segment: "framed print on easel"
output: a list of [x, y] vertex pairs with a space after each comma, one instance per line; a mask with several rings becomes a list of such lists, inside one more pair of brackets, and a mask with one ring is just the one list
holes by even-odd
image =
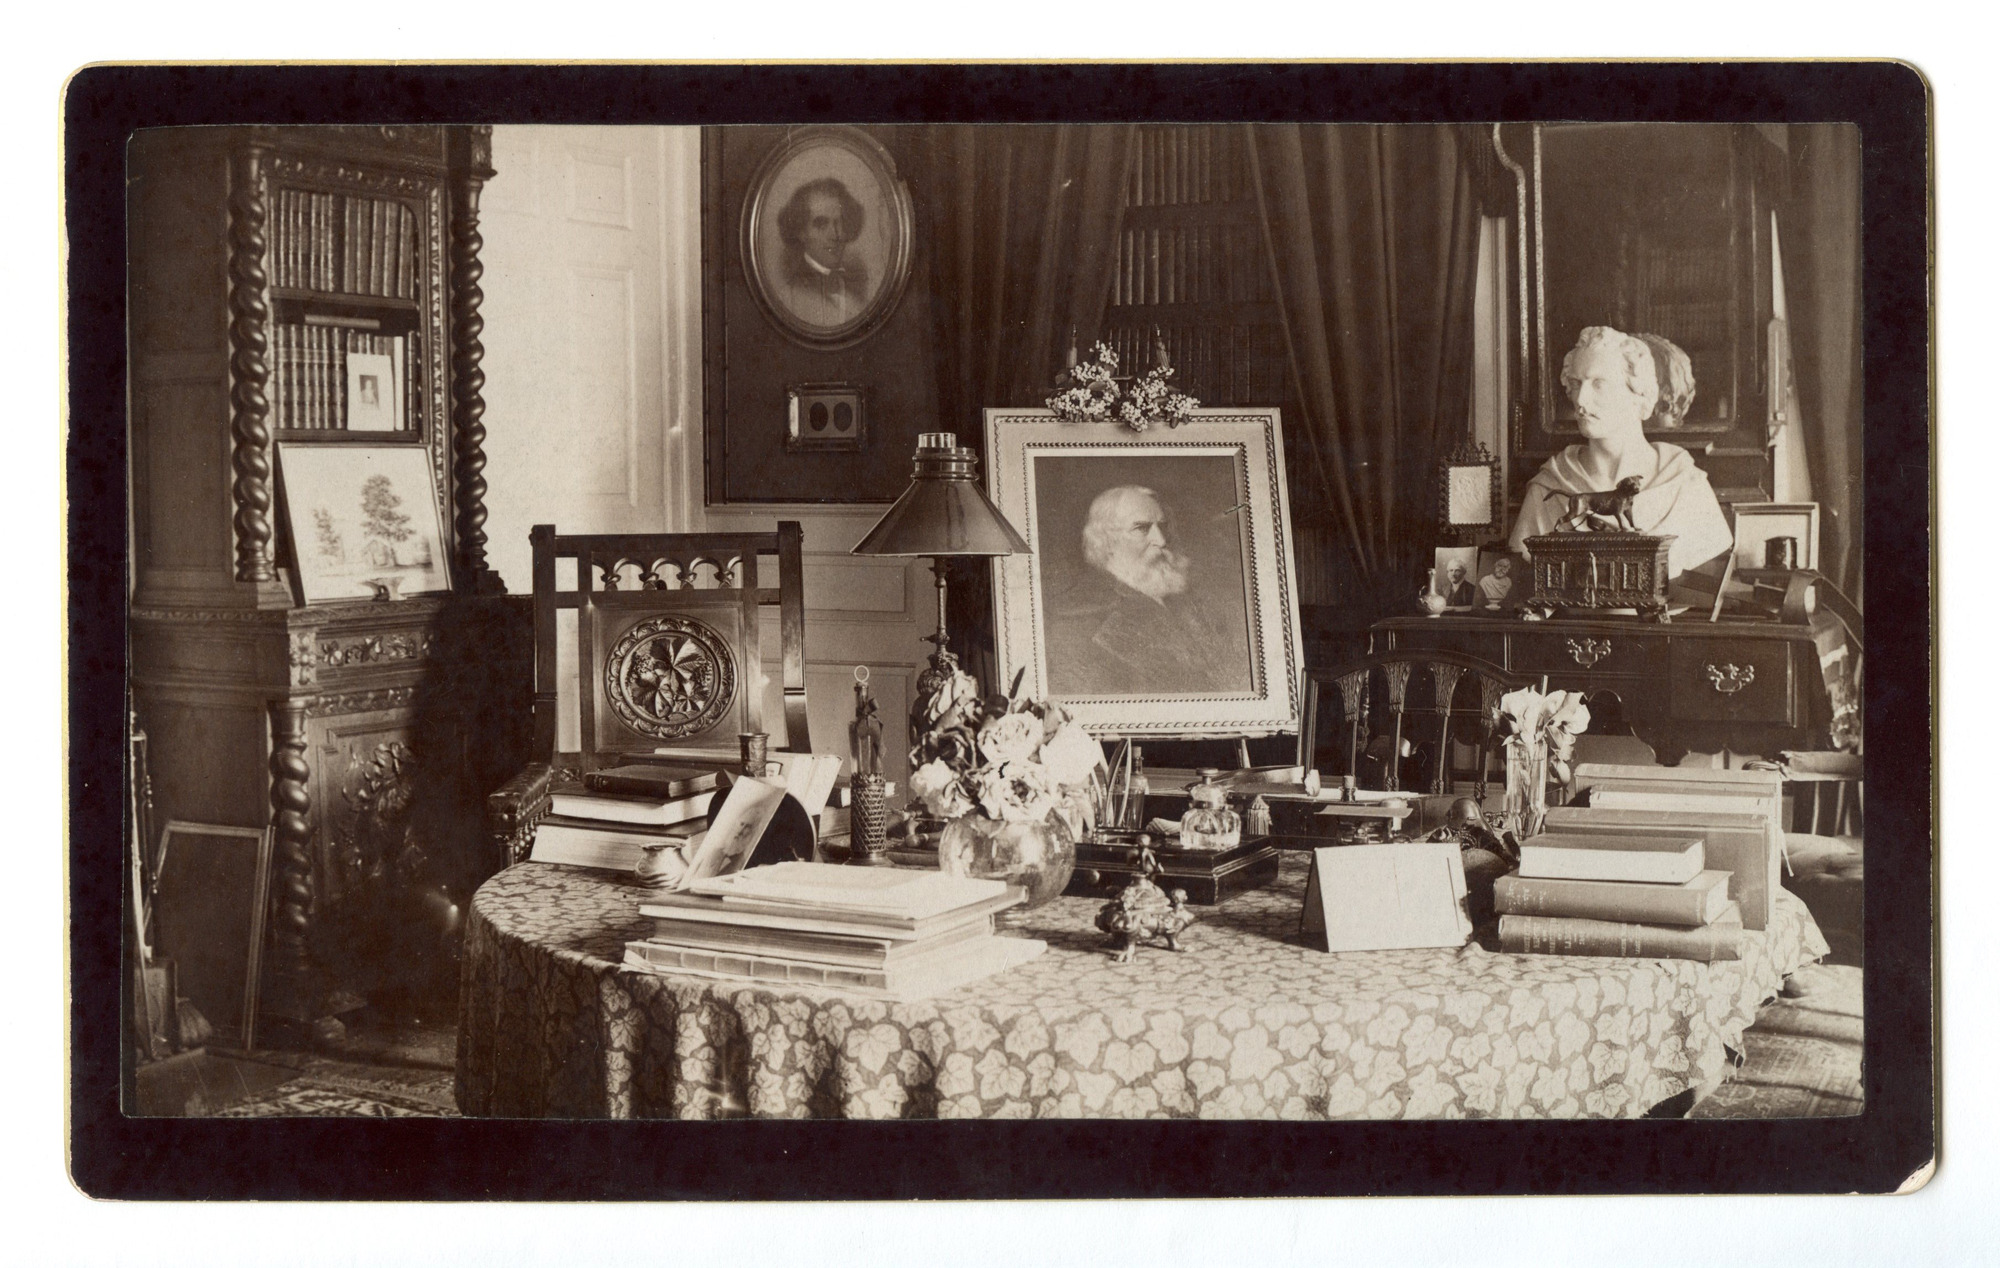
[[1274, 408], [1200, 409], [1182, 426], [1137, 433], [1112, 425], [1060, 423], [1047, 409], [989, 409], [985, 413], [989, 489], [998, 507], [1029, 539], [1034, 553], [995, 560], [996, 646], [1000, 682], [1025, 671], [1024, 690], [1058, 699], [1092, 732], [1135, 737], [1243, 737], [1294, 731], [1299, 723], [1302, 652], [1279, 412]]

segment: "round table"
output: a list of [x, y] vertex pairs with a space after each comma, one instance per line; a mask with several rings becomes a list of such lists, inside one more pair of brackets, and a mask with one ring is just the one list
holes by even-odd
[[1028, 915], [1022, 932], [1048, 941], [1049, 951], [1024, 965], [920, 1003], [880, 1003], [813, 988], [659, 974], [623, 966], [623, 944], [649, 934], [644, 891], [608, 874], [548, 864], [521, 864], [492, 877], [473, 899], [463, 969], [456, 1095], [465, 1114], [516, 1117], [987, 1117], [1422, 1118], [1633, 1117], [1691, 1087], [1703, 1096], [1726, 1074], [1729, 1048], [1790, 971], [1827, 951], [1802, 902], [1782, 892], [1770, 930], [1745, 935], [1743, 960], [1725, 963], [1502, 954], [1472, 944], [1456, 949], [1325, 954], [1298, 938], [1307, 856], [1289, 854], [1275, 883], [1202, 908], [1179, 953], [1143, 947], [1132, 964], [1114, 964], [1092, 924], [1098, 901], [1064, 898]]

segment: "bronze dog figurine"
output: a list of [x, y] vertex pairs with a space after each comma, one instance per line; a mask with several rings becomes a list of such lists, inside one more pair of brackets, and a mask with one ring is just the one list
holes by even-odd
[[1558, 528], [1576, 531], [1638, 531], [1632, 512], [1633, 502], [1643, 486], [1643, 479], [1637, 475], [1622, 479], [1611, 491], [1570, 493], [1559, 490], [1548, 490], [1544, 500], [1561, 497], [1568, 499], [1568, 508], [1558, 524]]

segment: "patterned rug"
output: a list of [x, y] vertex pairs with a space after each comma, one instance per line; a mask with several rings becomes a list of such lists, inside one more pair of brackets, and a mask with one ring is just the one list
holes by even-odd
[[431, 1070], [401, 1070], [316, 1059], [309, 1062], [301, 1075], [268, 1092], [215, 1113], [217, 1118], [326, 1117], [400, 1118], [405, 1117], [460, 1117], [453, 1094], [453, 1074]]
[[1785, 993], [1760, 1010], [1755, 1024], [1744, 1033], [1743, 1065], [1718, 1090], [1694, 1107], [1688, 1118], [1701, 1119], [1820, 1117], [1858, 1115], [1863, 1108], [1862, 1057], [1863, 1018], [1861, 969], [1850, 966], [1819, 964], [1804, 967], [1787, 979]]

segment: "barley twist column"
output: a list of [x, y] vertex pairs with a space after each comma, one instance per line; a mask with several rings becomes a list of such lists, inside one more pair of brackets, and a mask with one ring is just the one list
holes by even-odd
[[267, 196], [265, 188], [262, 150], [252, 145], [232, 158], [228, 242], [231, 378], [231, 420], [235, 553], [235, 579], [246, 582], [266, 581], [276, 577], [272, 556], [270, 433], [268, 426], [267, 363], [269, 311], [265, 291]]
[[484, 296], [478, 284], [484, 270], [478, 257], [484, 242], [478, 230], [480, 194], [485, 180], [492, 176], [490, 126], [460, 129], [453, 137], [451, 267], [453, 477], [457, 560], [463, 576], [475, 592], [496, 592], [502, 588], [486, 561], [484, 455], [482, 344], [483, 321], [478, 312]]
[[275, 872], [273, 891], [273, 953], [271, 998], [276, 1013], [296, 1021], [312, 1021], [316, 1010], [315, 975], [308, 944], [315, 900], [312, 851], [311, 805], [308, 790], [310, 769], [305, 759], [304, 700], [282, 699], [271, 702], [272, 749], [269, 764], [273, 815]]

